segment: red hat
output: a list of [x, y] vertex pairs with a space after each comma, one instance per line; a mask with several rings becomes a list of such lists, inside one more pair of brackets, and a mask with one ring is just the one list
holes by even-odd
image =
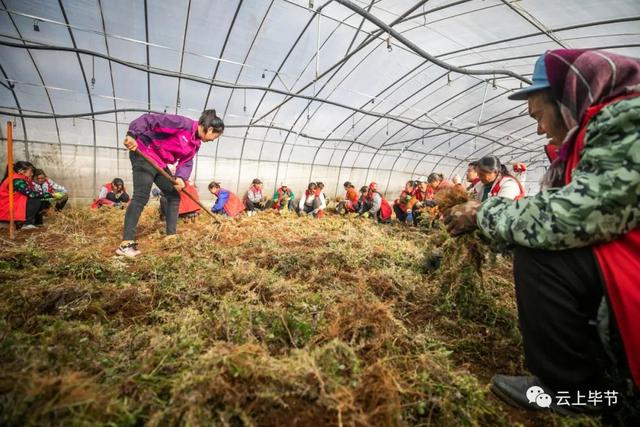
[[369, 185], [369, 190], [376, 191], [377, 189], [377, 184], [375, 182], [371, 182]]

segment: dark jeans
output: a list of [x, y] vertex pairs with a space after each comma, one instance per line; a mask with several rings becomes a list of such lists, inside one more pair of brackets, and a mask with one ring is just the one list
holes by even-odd
[[43, 212], [49, 207], [49, 203], [38, 198], [30, 198], [27, 200], [25, 220], [24, 225], [39, 225], [43, 224]]
[[592, 249], [588, 247], [561, 251], [548, 251], [517, 247], [514, 252], [514, 273], [516, 297], [526, 365], [531, 372], [556, 391], [588, 390], [592, 386], [597, 387], [602, 384], [604, 370], [607, 365], [605, 353], [596, 329], [593, 323], [603, 296], [604, 284]]
[[405, 222], [406, 220], [407, 213], [402, 210], [399, 205], [395, 204], [393, 205], [393, 209], [397, 219], [401, 222]]
[[[128, 203], [130, 199], [129, 195], [125, 192], [118, 195], [112, 192], [108, 192], [105, 198], [115, 203]], [[135, 186], [135, 180], [134, 182], [134, 188]], [[135, 192], [135, 187], [134, 190]]]
[[[166, 222], [166, 234], [171, 235], [176, 233], [176, 226], [177, 222], [180, 198], [178, 192], [168, 180], [160, 174], [141, 157], [134, 152], [130, 152], [129, 155], [132, 165], [133, 185], [133, 195], [126, 211], [124, 225], [123, 240], [135, 240], [137, 223], [141, 214], [149, 199], [152, 185], [154, 182], [162, 192], [167, 201]], [[121, 196], [120, 201], [124, 201]]]
[[68, 201], [68, 196], [66, 193], [62, 198], [55, 202], [54, 207], [56, 211], [60, 211], [64, 208]]
[[245, 206], [248, 212], [249, 211], [260, 210], [260, 211], [264, 210], [264, 205], [263, 205], [259, 203], [255, 203], [248, 199], [247, 199], [245, 203]]

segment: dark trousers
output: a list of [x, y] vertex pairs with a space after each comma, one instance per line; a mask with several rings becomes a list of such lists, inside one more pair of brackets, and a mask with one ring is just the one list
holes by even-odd
[[393, 205], [393, 209], [397, 219], [401, 222], [405, 222], [407, 214], [401, 209], [399, 205], [395, 204]]
[[311, 213], [315, 210], [320, 208], [321, 204], [321, 202], [319, 198], [314, 198], [314, 199], [311, 205], [305, 204], [304, 204], [303, 210], [297, 213], [301, 214], [307, 214]]
[[39, 225], [43, 224], [43, 213], [49, 205], [48, 202], [42, 200], [38, 198], [29, 198], [27, 201], [25, 219], [24, 225]]
[[[115, 203], [127, 203], [131, 200], [130, 199], [129, 195], [125, 192], [122, 193], [118, 195], [112, 192], [108, 192], [105, 198]], [[135, 180], [134, 182], [134, 188], [135, 186]], [[135, 187], [134, 190], [135, 192]]]
[[602, 384], [606, 357], [595, 326], [591, 323], [596, 317], [603, 295], [604, 284], [592, 249], [588, 247], [561, 251], [548, 251], [517, 247], [514, 253], [514, 272], [517, 306], [527, 368], [547, 385], [557, 391], [587, 390]]
[[[133, 185], [133, 195], [126, 211], [124, 225], [123, 240], [135, 240], [137, 223], [141, 214], [149, 199], [152, 185], [154, 182], [162, 192], [167, 201], [166, 222], [166, 235], [175, 234], [180, 200], [179, 193], [167, 179], [160, 174], [141, 157], [134, 152], [130, 152], [129, 155], [132, 165]], [[120, 200], [124, 201], [121, 196]]]
[[264, 205], [263, 205], [259, 203], [255, 203], [248, 199], [245, 202], [245, 206], [248, 212], [249, 211], [260, 210], [260, 211], [264, 210]]
[[68, 196], [66, 193], [63, 197], [55, 202], [54, 207], [56, 211], [60, 211], [64, 208], [68, 201]]

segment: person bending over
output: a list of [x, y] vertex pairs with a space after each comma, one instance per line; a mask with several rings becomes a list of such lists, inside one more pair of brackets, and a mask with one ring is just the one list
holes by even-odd
[[34, 189], [43, 196], [45, 193], [49, 193], [52, 197], [49, 201], [56, 211], [61, 211], [68, 201], [68, 190], [63, 186], [50, 179], [42, 169], [35, 169], [33, 180]]
[[102, 186], [97, 197], [92, 204], [92, 208], [99, 208], [104, 206], [108, 207], [125, 208], [130, 200], [130, 197], [125, 188], [124, 181], [120, 178], [115, 178], [109, 183], [107, 183]]
[[[13, 197], [13, 218], [24, 230], [33, 229], [43, 225], [43, 213], [49, 204], [48, 201], [54, 197], [49, 193], [42, 194], [35, 190], [32, 179], [35, 168], [31, 163], [24, 161], [19, 161], [13, 164], [13, 186], [14, 190]], [[8, 168], [0, 186], [0, 221], [10, 221], [9, 198], [9, 191]]]
[[235, 217], [241, 214], [245, 209], [244, 205], [240, 199], [234, 193], [229, 190], [221, 188], [221, 185], [217, 182], [213, 181], [208, 186], [209, 192], [215, 196], [216, 196], [216, 201], [211, 210], [212, 213], [220, 214], [224, 216]]
[[[221, 136], [224, 130], [224, 123], [214, 110], [205, 110], [197, 121], [180, 115], [149, 113], [141, 116], [130, 123], [124, 145], [130, 150], [129, 157], [132, 165], [133, 185], [133, 195], [125, 215], [122, 242], [116, 250], [117, 254], [129, 257], [134, 257], [140, 254], [135, 240], [137, 225], [141, 214], [149, 199], [152, 185], [155, 183], [167, 199], [166, 226], [166, 236], [176, 234], [180, 197], [178, 193], [185, 185], [191, 174], [194, 159], [202, 143], [215, 140]], [[169, 174], [168, 165], [176, 164], [175, 185], [159, 172], [140, 155], [136, 153], [137, 149]]]

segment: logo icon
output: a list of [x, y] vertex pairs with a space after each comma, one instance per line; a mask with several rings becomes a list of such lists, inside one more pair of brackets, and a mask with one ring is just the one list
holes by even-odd
[[552, 399], [550, 395], [544, 392], [542, 388], [538, 386], [533, 386], [526, 390], [526, 396], [530, 404], [535, 404], [542, 408], [549, 408], [552, 402]]
[[536, 401], [537, 396], [544, 393], [544, 391], [541, 387], [537, 386], [531, 386], [526, 392], [526, 396], [530, 404], [531, 403], [535, 403]]
[[536, 398], [536, 404], [540, 407], [545, 408], [549, 408], [551, 404], [552, 400], [551, 396], [550, 395], [545, 393], [540, 393]]

